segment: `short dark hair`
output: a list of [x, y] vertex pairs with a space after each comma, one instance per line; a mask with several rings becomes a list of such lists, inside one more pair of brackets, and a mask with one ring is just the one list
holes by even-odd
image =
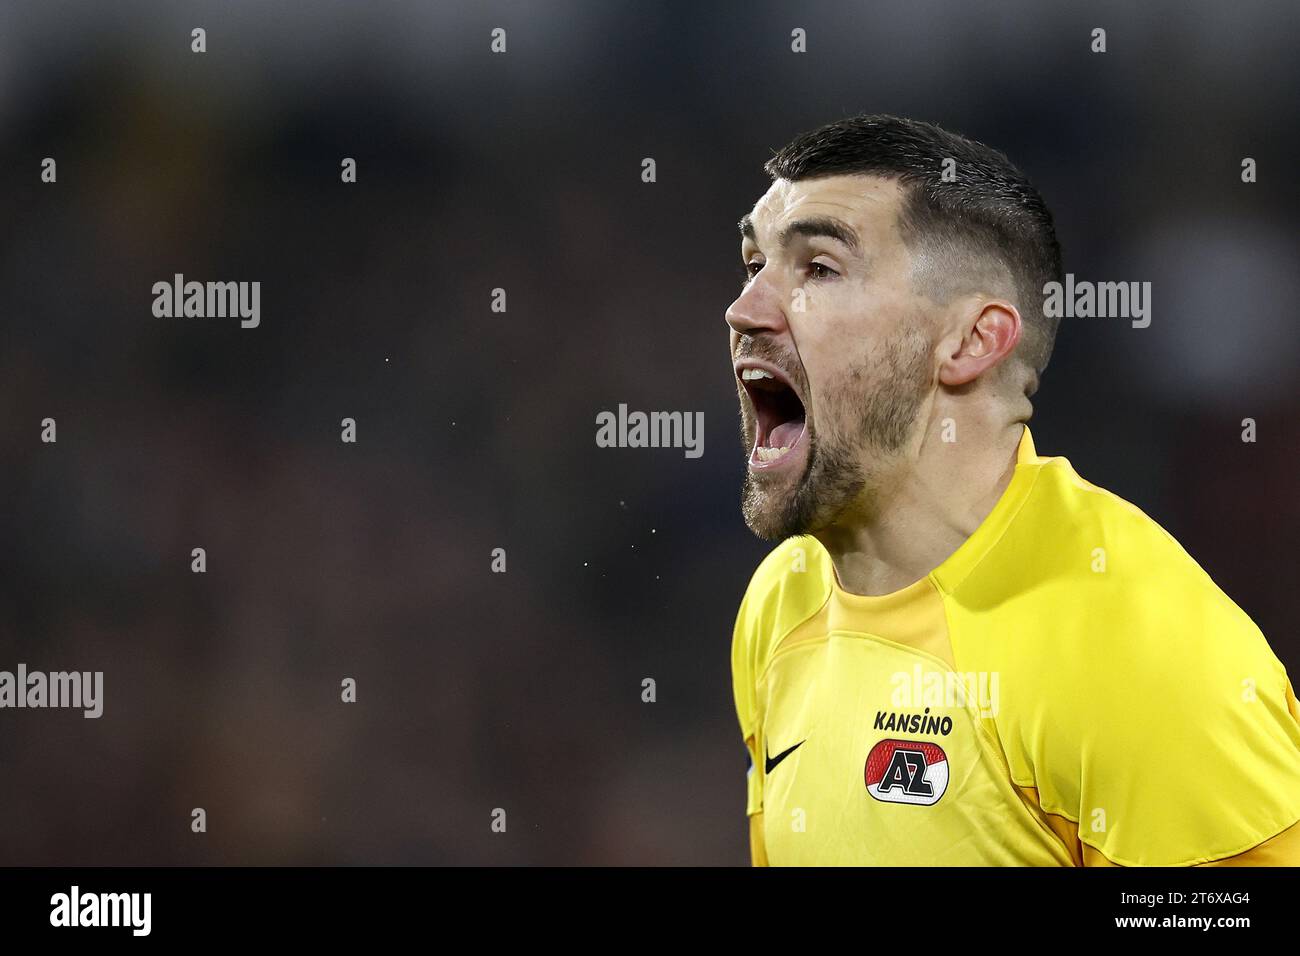
[[[763, 169], [773, 178], [794, 181], [846, 174], [872, 175], [897, 180], [907, 193], [898, 223], [905, 243], [912, 249], [922, 247], [933, 253], [940, 267], [920, 280], [925, 291], [940, 302], [968, 288], [972, 283], [1010, 274], [1024, 323], [1019, 353], [1034, 373], [1034, 388], [1050, 357], [1059, 319], [1044, 315], [1044, 284], [1062, 279], [1061, 253], [1050, 212], [1034, 185], [1000, 151], [928, 123], [882, 114], [861, 114], [801, 134], [766, 162]], [[944, 160], [954, 160], [952, 181], [944, 181]]]

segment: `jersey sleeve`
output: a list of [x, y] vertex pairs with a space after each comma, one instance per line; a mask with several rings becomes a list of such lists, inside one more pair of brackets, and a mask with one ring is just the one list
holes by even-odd
[[1300, 823], [1296, 823], [1280, 834], [1241, 854], [1210, 862], [1200, 865], [1208, 867], [1295, 867], [1300, 866]]
[[756, 663], [753, 659], [755, 644], [752, 621], [749, 612], [751, 597], [747, 594], [738, 612], [733, 633], [731, 656], [734, 704], [747, 757], [746, 782], [746, 814], [752, 816], [762, 812], [762, 796], [763, 768], [759, 737], [759, 718], [756, 695]]
[[739, 609], [733, 633], [731, 656], [734, 704], [746, 753], [746, 815], [751, 864], [755, 866], [767, 866], [763, 835], [763, 774], [755, 680], [753, 624], [748, 613], [749, 595]]
[[768, 865], [763, 838], [764, 789], [766, 744], [763, 728], [765, 702], [760, 689], [768, 661], [784, 635], [816, 611], [829, 596], [831, 571], [827, 557], [815, 539], [795, 535], [774, 548], [759, 565], [749, 583], [736, 616], [731, 645], [731, 664], [735, 710], [748, 760], [746, 783], [746, 812], [749, 821], [751, 854], [754, 865]]
[[1077, 806], [1079, 835], [1085, 864], [1184, 866], [1236, 860], [1243, 866], [1253, 862], [1244, 855], [1256, 850], [1261, 861], [1296, 852], [1294, 838], [1280, 838], [1300, 820], [1300, 725], [1290, 678], [1255, 624], [1206, 578], [1194, 588], [1170, 586], [1134, 610], [1135, 619], [1117, 631], [1128, 639], [1103, 642], [1110, 653], [1105, 669], [1124, 692], [1111, 698], [1117, 704], [1094, 712], [1092, 732], [1084, 736], [1074, 794], [1052, 794], [1054, 804]]

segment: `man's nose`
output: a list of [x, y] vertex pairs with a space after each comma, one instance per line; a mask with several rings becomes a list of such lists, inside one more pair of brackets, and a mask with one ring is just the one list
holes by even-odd
[[745, 287], [741, 294], [726, 310], [725, 320], [732, 330], [739, 334], [751, 335], [762, 333], [779, 334], [786, 329], [786, 320], [779, 292], [763, 279], [760, 273]]

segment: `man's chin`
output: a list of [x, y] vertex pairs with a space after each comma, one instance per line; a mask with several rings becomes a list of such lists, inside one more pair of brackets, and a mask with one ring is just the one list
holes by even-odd
[[765, 541], [778, 542], [794, 535], [806, 533], [806, 522], [798, 505], [798, 488], [776, 490], [760, 488], [751, 476], [747, 476], [742, 493], [742, 515], [746, 525], [755, 536]]
[[745, 518], [746, 527], [760, 540], [777, 543], [791, 536], [794, 532], [786, 533], [785, 526], [774, 521], [767, 520], [766, 516], [758, 516], [747, 514]]
[[841, 522], [863, 498], [866, 482], [854, 458], [847, 454], [810, 454], [808, 463], [799, 475], [756, 474], [751, 470], [746, 474], [742, 488], [741, 509], [746, 526], [760, 539], [777, 542], [796, 535], [815, 535]]

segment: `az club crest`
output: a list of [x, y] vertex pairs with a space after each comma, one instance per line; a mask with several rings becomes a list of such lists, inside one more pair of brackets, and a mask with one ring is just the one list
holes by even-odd
[[881, 801], [929, 806], [937, 802], [946, 790], [949, 777], [947, 757], [941, 747], [931, 742], [884, 739], [875, 744], [868, 755], [864, 769], [864, 778], [867, 790], [876, 799]]

